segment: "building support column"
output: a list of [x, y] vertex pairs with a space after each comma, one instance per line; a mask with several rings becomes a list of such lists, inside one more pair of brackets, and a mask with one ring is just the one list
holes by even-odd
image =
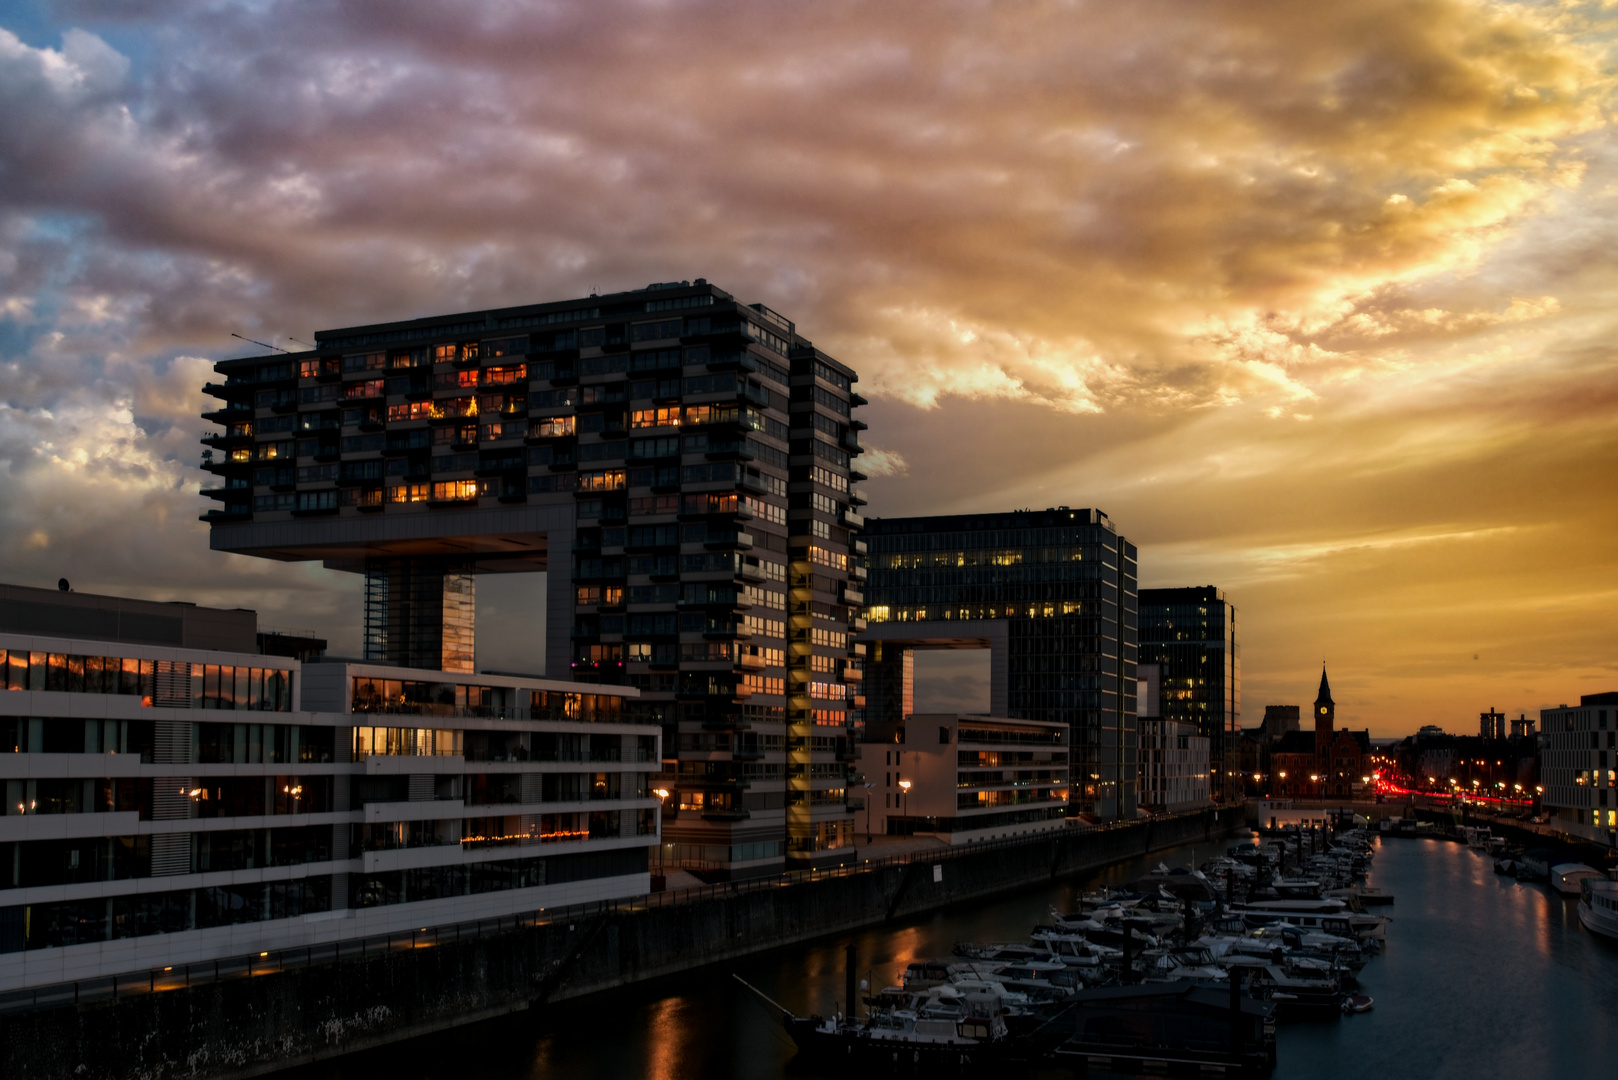
[[474, 671], [475, 621], [475, 576], [456, 560], [424, 559], [373, 559], [366, 562], [364, 658], [392, 665], [465, 673]]

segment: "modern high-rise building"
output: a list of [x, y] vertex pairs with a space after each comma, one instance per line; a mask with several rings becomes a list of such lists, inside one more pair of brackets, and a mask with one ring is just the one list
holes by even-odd
[[638, 687], [637, 715], [664, 727], [668, 858], [718, 878], [841, 859], [853, 838], [845, 778], [860, 717], [859, 662], [850, 645], [862, 599], [861, 514], [856, 374], [799, 335], [790, 319], [698, 280], [616, 294], [318, 332], [312, 352], [220, 361], [211, 447], [213, 548], [274, 559], [311, 560], [365, 575], [366, 659], [463, 673], [472, 671], [477, 579], [506, 572], [548, 572], [544, 668], [550, 676]]
[[1136, 550], [1100, 510], [1060, 508], [1049, 510], [870, 520], [867, 532], [871, 562], [867, 613], [866, 702], [871, 722], [891, 723], [913, 713], [913, 654], [915, 649], [988, 648], [991, 652], [990, 712], [992, 716], [1065, 724], [1070, 727], [1070, 811], [1104, 818], [1133, 817], [1137, 806], [1136, 705]]
[[1139, 594], [1140, 663], [1158, 664], [1161, 670], [1161, 709], [1163, 718], [1193, 725], [1209, 742], [1211, 789], [1215, 799], [1237, 798], [1241, 790], [1239, 746], [1241, 699], [1241, 663], [1236, 610], [1219, 588], [1209, 587], [1142, 589]]

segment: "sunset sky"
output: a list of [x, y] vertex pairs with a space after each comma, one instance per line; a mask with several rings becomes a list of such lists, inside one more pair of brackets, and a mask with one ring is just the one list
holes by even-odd
[[[699, 277], [788, 314], [817, 345], [862, 373], [873, 516], [1067, 505], [1101, 507], [1139, 548], [1142, 586], [1219, 584], [1240, 609], [1247, 725], [1270, 703], [1307, 703], [1327, 660], [1341, 723], [1395, 736], [1430, 722], [1473, 733], [1480, 710], [1529, 711], [1618, 687], [1618, 190], [1612, 4], [1396, 0], [1040, 2], [455, 2], [7, 1], [0, 5], [0, 581], [257, 608], [268, 625], [320, 630], [349, 655], [358, 650], [359, 579], [209, 552], [199, 495], [202, 386], [214, 360], [251, 353], [230, 332], [293, 349], [321, 328], [563, 298]], [[484, 594], [483, 662], [512, 667], [535, 589]]]

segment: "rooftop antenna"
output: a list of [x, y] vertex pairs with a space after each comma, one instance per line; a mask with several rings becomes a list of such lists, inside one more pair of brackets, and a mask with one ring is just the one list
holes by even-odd
[[247, 338], [239, 334], [233, 332], [229, 335], [267, 349], [287, 353], [287, 350], [252, 339]]

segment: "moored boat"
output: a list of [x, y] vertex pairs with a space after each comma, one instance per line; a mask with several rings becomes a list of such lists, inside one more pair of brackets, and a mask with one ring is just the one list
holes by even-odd
[[1581, 882], [1581, 897], [1578, 907], [1579, 920], [1586, 930], [1618, 942], [1618, 882], [1585, 877]]
[[1605, 880], [1607, 876], [1600, 871], [1581, 863], [1563, 863], [1550, 867], [1549, 883], [1556, 891], [1565, 896], [1581, 896], [1581, 882], [1586, 879]]

